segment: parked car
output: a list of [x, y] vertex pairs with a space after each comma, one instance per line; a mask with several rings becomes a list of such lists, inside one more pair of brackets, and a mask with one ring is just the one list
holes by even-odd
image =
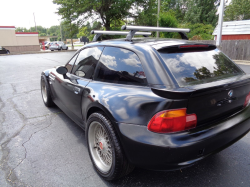
[[0, 54], [10, 54], [10, 51], [7, 49], [0, 46]]
[[45, 44], [45, 48], [46, 50], [50, 48], [50, 46], [54, 43], [52, 42], [48, 42]]
[[55, 42], [53, 42], [49, 48], [51, 51], [58, 50], [68, 50], [68, 46], [66, 46], [63, 42], [57, 41]]
[[[85, 130], [87, 145], [91, 160], [98, 174], [107, 180], [117, 179], [131, 172], [135, 166], [152, 170], [178, 170], [195, 164], [211, 155], [216, 153], [233, 144], [249, 132], [250, 128], [250, 75], [246, 75], [244, 71], [214, 45], [205, 44], [183, 40], [172, 39], [134, 38], [130, 40], [131, 31], [125, 39], [121, 39], [93, 42], [84, 46], [74, 54], [72, 58], [65, 65], [43, 71], [41, 75], [41, 92], [44, 103], [48, 108], [55, 104], [76, 123]], [[137, 27], [142, 30], [145, 27]]]

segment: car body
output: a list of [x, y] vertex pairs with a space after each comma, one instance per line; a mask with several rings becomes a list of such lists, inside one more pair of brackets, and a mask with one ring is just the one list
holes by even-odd
[[10, 51], [9, 50], [5, 48], [0, 46], [0, 54], [10, 54]]
[[[239, 67], [213, 45], [205, 45], [184, 40], [164, 39], [134, 39], [133, 41], [113, 40], [91, 43], [79, 49], [65, 66], [50, 69], [42, 72], [42, 76], [50, 91], [52, 101], [76, 123], [86, 130], [87, 142], [89, 146], [90, 156], [99, 174], [108, 180], [113, 180], [104, 173], [110, 170], [100, 169], [94, 158], [91, 148], [91, 132], [94, 131], [91, 125], [95, 118], [97, 122], [99, 112], [99, 122], [112, 124], [113, 132], [108, 124], [106, 130], [111, 137], [114, 130], [124, 156], [132, 166], [155, 170], [173, 170], [180, 169], [190, 166], [207, 157], [222, 150], [237, 141], [250, 131], [250, 109], [249, 104], [250, 94], [250, 76], [245, 74]], [[185, 129], [174, 130], [182, 120], [185, 120]], [[97, 148], [102, 151], [103, 144], [101, 140]], [[174, 125], [168, 127], [162, 126], [169, 123]], [[177, 112], [185, 112], [178, 117]], [[166, 122], [163, 120], [171, 120]]]
[[52, 42], [46, 42], [45, 47], [46, 50], [50, 48], [49, 47], [54, 43]]
[[59, 41], [55, 41], [57, 42], [53, 42], [49, 47], [49, 48], [51, 51], [58, 50], [68, 50], [68, 46], [66, 46], [63, 42]]

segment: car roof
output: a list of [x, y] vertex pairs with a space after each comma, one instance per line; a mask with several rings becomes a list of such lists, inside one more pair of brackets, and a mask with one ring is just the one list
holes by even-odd
[[[85, 48], [92, 47], [106, 47], [104, 46], [113, 47], [118, 47], [126, 49], [131, 50], [137, 54], [143, 66], [145, 74], [151, 76], [147, 76], [148, 84], [152, 87], [162, 89], [172, 90], [176, 89], [180, 89], [179, 85], [175, 80], [171, 73], [168, 73], [169, 70], [162, 68], [162, 63], [161, 59], [158, 54], [154, 52], [154, 49], [157, 50], [171, 46], [190, 44], [205, 44], [203, 43], [199, 43], [192, 41], [180, 39], [169, 39], [161, 38], [157, 39], [147, 37], [149, 38], [135, 38], [131, 41], [126, 41], [124, 37], [124, 39], [118, 39], [106, 40], [94, 42], [88, 43], [90, 44], [85, 45], [76, 52], [77, 53]], [[183, 90], [187, 91], [186, 89]]]
[[146, 46], [150, 46], [157, 50], [167, 47], [172, 46], [187, 44], [202, 44], [194, 41], [185, 40], [181, 39], [177, 39], [159, 38], [160, 39], [148, 37], [146, 38], [133, 38], [133, 40], [131, 41], [127, 41], [124, 39], [115, 39], [99, 41], [90, 43], [86, 45], [86, 47], [89, 46], [97, 45], [116, 46], [127, 47], [131, 48], [133, 46], [139, 46], [143, 48]]

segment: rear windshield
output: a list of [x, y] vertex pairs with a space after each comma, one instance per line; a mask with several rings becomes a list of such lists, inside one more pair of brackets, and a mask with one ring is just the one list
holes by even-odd
[[222, 52], [217, 49], [208, 51], [184, 51], [176, 52], [164, 50], [160, 50], [158, 51], [166, 64], [174, 76], [178, 83], [180, 87], [187, 87], [185, 86], [200, 84], [217, 81], [223, 79], [229, 78], [231, 77], [246, 74], [237, 66], [226, 56]]

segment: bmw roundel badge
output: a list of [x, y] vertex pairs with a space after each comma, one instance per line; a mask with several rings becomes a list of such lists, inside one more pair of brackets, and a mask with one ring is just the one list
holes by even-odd
[[233, 90], [230, 90], [228, 94], [230, 98], [231, 97], [233, 96]]

